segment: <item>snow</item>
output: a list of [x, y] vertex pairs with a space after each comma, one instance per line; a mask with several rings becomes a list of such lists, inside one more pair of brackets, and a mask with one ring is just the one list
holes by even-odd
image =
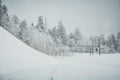
[[55, 78], [55, 80], [120, 80], [120, 71], [119, 73], [120, 67], [120, 55], [118, 54], [113, 54], [109, 55], [105, 54], [100, 56], [98, 55], [89, 56], [88, 54], [79, 54], [77, 55], [73, 57], [73, 56], [66, 58], [63, 59], [63, 60], [56, 71]]
[[[48, 56], [35, 50], [30, 47], [26, 45], [22, 42], [13, 36], [5, 30], [0, 27], [0, 78], [3, 78], [4, 74], [6, 78], [6, 75], [8, 75], [8, 77], [12, 75], [13, 74], [15, 74], [19, 72], [23, 72], [22, 71], [30, 69], [30, 71], [33, 67], [33, 69], [37, 67], [41, 68], [40, 69], [40, 72], [45, 72], [43, 73], [48, 74], [48, 72], [50, 72], [56, 63], [56, 59], [50, 56]], [[42, 77], [46, 77], [46, 75], [44, 76], [40, 76]], [[48, 68], [49, 70], [46, 69]]]
[[103, 54], [99, 56], [98, 54], [95, 54], [91, 56], [88, 54], [77, 54], [77, 52], [74, 56], [62, 57], [54, 57], [46, 55], [43, 53], [37, 51], [28, 46], [13, 36], [5, 30], [0, 27], [0, 80], [120, 80], [120, 54]]

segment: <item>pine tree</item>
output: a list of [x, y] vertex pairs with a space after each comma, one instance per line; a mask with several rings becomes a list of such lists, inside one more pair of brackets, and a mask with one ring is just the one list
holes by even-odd
[[4, 5], [3, 4], [3, 8], [2, 21], [2, 26], [6, 29], [8, 30], [9, 28], [9, 19], [7, 7]]
[[60, 21], [57, 27], [58, 28], [57, 31], [58, 35], [57, 33], [58, 39], [59, 41], [58, 42], [62, 45], [66, 45], [67, 43], [67, 37], [66, 32], [64, 26], [61, 21]]
[[2, 1], [0, 0], [0, 26], [2, 26], [2, 20], [3, 10], [2, 5]]
[[39, 16], [38, 21], [38, 25], [37, 23], [36, 29], [40, 32], [45, 32], [44, 22], [43, 21], [43, 17], [41, 16]]
[[78, 28], [76, 28], [73, 34], [74, 36], [75, 43], [76, 45], [80, 45], [81, 43], [82, 37], [80, 31], [80, 29]]
[[51, 29], [48, 30], [50, 35], [51, 35], [52, 38], [55, 43], [58, 43], [57, 40], [58, 35], [57, 37], [57, 31], [56, 27], [54, 27], [50, 30]]
[[67, 45], [67, 36], [66, 31], [64, 27], [64, 26], [61, 21], [60, 21], [57, 26], [53, 27], [50, 31], [49, 29], [49, 34], [50, 34], [53, 40], [56, 44], [60, 46], [60, 45], [63, 46]]
[[83, 52], [82, 49], [81, 45], [82, 47], [82, 36], [80, 32], [80, 29], [78, 28], [77, 27], [73, 33], [74, 41], [74, 51], [79, 52]]
[[8, 9], [7, 8], [4, 4], [3, 6], [3, 14], [7, 14]]

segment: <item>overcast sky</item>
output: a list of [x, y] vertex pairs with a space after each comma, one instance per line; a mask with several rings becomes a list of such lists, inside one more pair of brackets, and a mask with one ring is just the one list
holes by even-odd
[[32, 22], [36, 24], [38, 17], [38, 16], [42, 16], [47, 17], [48, 28], [50, 28], [55, 26], [58, 24], [59, 20], [63, 20], [62, 21], [64, 25], [67, 30], [67, 32], [73, 32], [73, 30], [77, 27], [79, 27], [81, 31], [82, 34], [87, 36], [90, 35], [103, 33], [107, 35], [111, 33], [116, 33], [114, 32], [120, 31], [120, 0], [4, 0], [4, 5], [5, 3], [8, 8], [10, 16], [11, 15], [16, 15], [21, 19], [25, 19], [30, 23]]

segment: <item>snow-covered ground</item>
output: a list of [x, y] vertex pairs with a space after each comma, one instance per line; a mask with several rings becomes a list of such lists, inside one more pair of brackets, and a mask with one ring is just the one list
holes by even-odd
[[81, 54], [83, 55], [77, 54], [79, 55], [76, 55], [72, 57], [73, 56], [66, 58], [65, 57], [59, 65], [56, 71], [55, 76], [55, 80], [120, 80], [120, 55], [118, 54], [102, 55], [101, 56], [97, 55], [90, 56], [87, 54]]
[[0, 27], [0, 80], [120, 80], [120, 54], [104, 54], [100, 56], [96, 54], [91, 56], [88, 54], [75, 54], [74, 56], [64, 57], [63, 58], [59, 57], [54, 57], [48, 56], [35, 50], [28, 46], [24, 44], [24, 43], [17, 39], [5, 30]]

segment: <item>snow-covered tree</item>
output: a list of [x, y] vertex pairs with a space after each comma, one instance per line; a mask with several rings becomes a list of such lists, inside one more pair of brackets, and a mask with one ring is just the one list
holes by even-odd
[[78, 28], [76, 28], [73, 34], [74, 35], [75, 45], [81, 45], [82, 36], [80, 32], [80, 29]]
[[2, 0], [0, 0], [0, 26], [2, 26], [2, 16], [3, 12], [2, 14], [3, 10], [2, 5]]
[[57, 32], [58, 44], [62, 45], [66, 45], [67, 43], [67, 38], [66, 31], [64, 27], [64, 26], [61, 21], [60, 21], [57, 27]]
[[55, 43], [60, 46], [60, 45], [63, 46], [67, 45], [67, 36], [66, 31], [64, 27], [64, 26], [61, 21], [60, 21], [56, 27], [53, 27], [50, 31], [49, 29], [49, 33], [52, 37]]
[[18, 25], [19, 25], [20, 21], [18, 17], [15, 15], [13, 15], [11, 20], [13, 24]]
[[92, 53], [96, 52], [100, 53], [98, 54], [101, 55], [101, 53], [105, 52], [104, 47], [105, 47], [105, 43], [106, 43], [104, 34], [102, 34], [98, 36], [90, 36], [89, 40], [90, 38], [90, 41], [91, 45], [90, 43], [91, 47], [91, 51]]
[[97, 51], [98, 49], [98, 36], [90, 36], [89, 38], [90, 40], [91, 52], [94, 53], [96, 48]]
[[98, 37], [98, 43], [99, 55], [101, 55], [102, 50], [102, 46], [105, 45], [105, 38], [103, 34], [99, 36]]
[[57, 26], [53, 27], [50, 31], [49, 29], [49, 34], [50, 34], [56, 46], [56, 49], [59, 54], [60, 55], [64, 54], [67, 50], [68, 52], [68, 37], [66, 33], [66, 31], [64, 27], [64, 26], [61, 21], [60, 21]]
[[28, 33], [27, 29], [28, 31], [27, 24], [26, 20], [24, 20], [20, 22], [19, 30], [20, 28], [19, 35], [19, 39], [20, 39], [24, 42], [26, 42], [26, 38], [28, 34]]
[[117, 51], [117, 45], [116, 41], [117, 43], [116, 37], [113, 33], [111, 36], [112, 43], [114, 47], [115, 51]]
[[109, 53], [110, 52], [114, 53], [116, 50], [116, 38], [114, 34], [111, 34], [107, 39], [106, 45], [107, 45], [109, 49]]
[[68, 46], [69, 46], [71, 51], [78, 52], [83, 52], [82, 47], [82, 36], [80, 32], [80, 29], [78, 28], [76, 28], [74, 32], [69, 34], [68, 42]]
[[68, 44], [68, 46], [71, 48], [75, 46], [75, 43], [74, 36], [71, 32], [69, 35]]
[[120, 32], [118, 32], [117, 35], [117, 41], [116, 46], [117, 44], [116, 48], [117, 46], [117, 52], [119, 52], [120, 54]]
[[51, 36], [54, 42], [57, 43], [57, 31], [56, 27], [52, 27], [54, 28], [48, 30], [48, 32]]
[[19, 18], [15, 15], [13, 16], [11, 16], [10, 19], [9, 24], [8, 31], [14, 35], [14, 36], [18, 37], [19, 35], [20, 28], [19, 27]]
[[45, 28], [43, 18], [42, 16], [39, 16], [38, 20], [38, 24], [36, 25], [36, 29], [40, 32], [45, 32]]
[[2, 25], [1, 23], [2, 27], [4, 27], [7, 31], [9, 27], [9, 19], [7, 7], [4, 5], [2, 7]]
[[82, 53], [80, 52], [84, 52], [82, 50], [82, 43], [81, 45], [82, 41], [82, 36], [80, 32], [80, 29], [78, 28], [77, 27], [71, 36], [71, 40], [73, 47], [71, 48], [72, 50], [73, 51]]
[[31, 27], [29, 29], [29, 34], [27, 38], [28, 42], [29, 45], [37, 50], [38, 50], [45, 53], [50, 55], [54, 55], [55, 53], [55, 46], [53, 41], [51, 37], [51, 36], [46, 33], [40, 33], [32, 24]]

